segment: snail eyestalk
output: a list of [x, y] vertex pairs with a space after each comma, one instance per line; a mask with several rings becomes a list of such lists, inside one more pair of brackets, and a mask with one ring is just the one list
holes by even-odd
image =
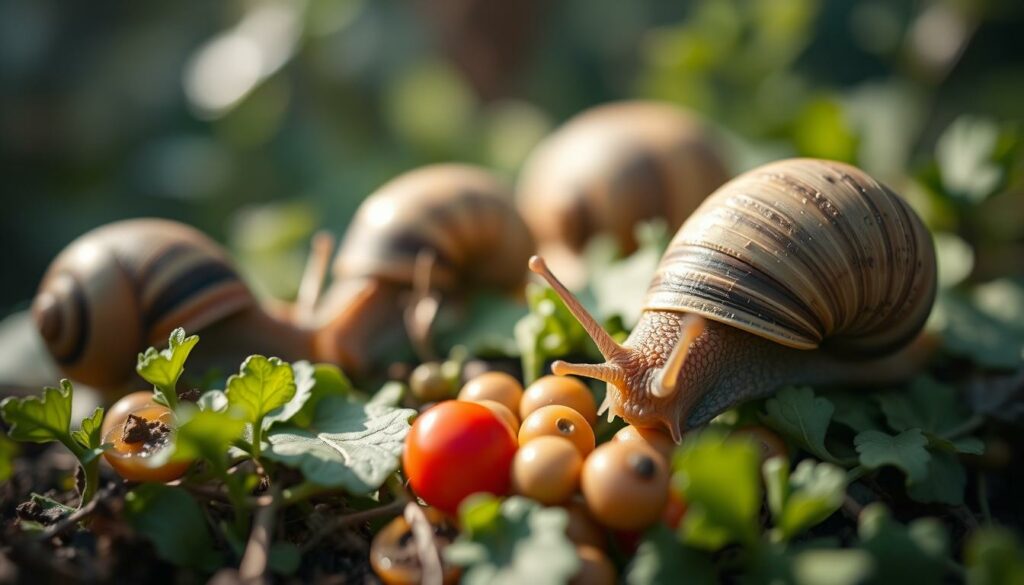
[[666, 398], [674, 394], [677, 388], [679, 376], [681, 372], [692, 344], [704, 331], [706, 327], [706, 320], [698, 315], [689, 315], [681, 333], [680, 338], [666, 362], [656, 375], [656, 383], [651, 386], [651, 393], [658, 398]]
[[530, 258], [528, 265], [531, 271], [543, 277], [554, 290], [565, 304], [568, 309], [583, 327], [597, 346], [603, 357], [609, 361], [621, 356], [628, 351], [616, 342], [600, 325], [579, 301], [551, 272], [542, 258], [535, 255]]

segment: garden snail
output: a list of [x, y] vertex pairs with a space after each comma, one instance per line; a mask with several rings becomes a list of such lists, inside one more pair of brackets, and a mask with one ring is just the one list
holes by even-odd
[[[429, 289], [447, 298], [458, 297], [473, 289], [485, 288], [510, 291], [522, 287], [526, 279], [525, 262], [535, 250], [531, 234], [511, 203], [511, 193], [500, 181], [483, 169], [461, 164], [435, 164], [411, 171], [389, 181], [366, 199], [356, 213], [332, 267], [332, 282], [317, 310], [318, 327], [323, 330], [317, 335], [317, 353], [328, 355], [350, 355], [367, 351], [366, 340], [348, 335], [354, 321], [372, 320], [371, 329], [400, 330], [391, 325], [400, 316], [401, 296], [407, 296], [417, 279], [426, 280], [416, 288]], [[385, 346], [390, 341], [378, 335], [374, 340]]]
[[33, 317], [50, 352], [66, 376], [102, 389], [123, 390], [133, 378], [137, 354], [148, 346], [162, 346], [172, 329], [180, 326], [203, 337], [190, 360], [190, 367], [199, 372], [211, 365], [234, 367], [246, 354], [261, 353], [289, 360], [306, 359], [339, 363], [346, 371], [360, 373], [370, 367], [382, 347], [390, 347], [405, 334], [401, 326], [402, 296], [408, 293], [418, 257], [426, 251], [434, 260], [429, 273], [430, 287], [452, 293], [464, 286], [513, 288], [525, 281], [525, 262], [533, 250], [532, 239], [500, 184], [484, 171], [457, 165], [437, 165], [408, 173], [383, 186], [361, 206], [334, 266], [334, 282], [308, 322], [296, 322], [270, 314], [256, 299], [219, 245], [197, 230], [177, 222], [155, 219], [125, 220], [97, 228], [72, 242], [50, 265], [32, 306]]
[[678, 443], [683, 430], [698, 426], [743, 400], [767, 395], [782, 384], [889, 382], [910, 375], [911, 340], [920, 332], [933, 304], [936, 290], [936, 261], [930, 234], [910, 207], [893, 192], [854, 167], [832, 161], [793, 159], [766, 165], [735, 178], [710, 196], [676, 234], [650, 285], [640, 321], [623, 345], [616, 344], [537, 257], [531, 258], [529, 268], [545, 277], [592, 337], [606, 360], [604, 364], [553, 363], [555, 374], [577, 374], [608, 382], [608, 395], [602, 408], [638, 427], [666, 427]]
[[61, 370], [71, 378], [101, 389], [119, 389], [133, 377], [137, 353], [149, 346], [162, 346], [174, 328], [181, 326], [190, 332], [203, 331], [205, 341], [196, 349], [197, 361], [214, 348], [238, 347], [238, 351], [266, 352], [290, 359], [307, 355], [308, 335], [265, 314], [221, 247], [194, 228], [173, 221], [157, 219], [134, 219], [111, 223], [84, 234], [62, 251], [50, 265], [32, 305], [32, 313], [41, 336]]
[[517, 186], [518, 208], [540, 244], [542, 253], [557, 266], [559, 259], [575, 257], [593, 236], [602, 233], [612, 235], [622, 251], [629, 254], [638, 246], [633, 231], [639, 222], [657, 217], [665, 219], [671, 231], [677, 229], [703, 199], [727, 180], [729, 175], [710, 135], [697, 118], [681, 108], [665, 103], [642, 101], [626, 101], [599, 106], [578, 114], [537, 146], [525, 165]]

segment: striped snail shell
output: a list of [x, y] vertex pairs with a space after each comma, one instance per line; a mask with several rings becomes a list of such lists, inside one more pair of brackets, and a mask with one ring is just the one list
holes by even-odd
[[156, 219], [135, 219], [116, 222], [95, 229], [79, 237], [60, 253], [48, 268], [32, 306], [32, 314], [47, 347], [63, 372], [71, 378], [99, 388], [114, 387], [133, 375], [137, 353], [150, 345], [163, 345], [173, 328], [183, 326], [191, 333], [256, 305], [256, 301], [220, 247], [212, 240], [193, 228], [171, 221]]
[[434, 257], [430, 278], [432, 287], [449, 292], [472, 286], [510, 289], [523, 284], [527, 273], [523, 268], [534, 249], [532, 236], [511, 203], [511, 191], [489, 172], [472, 166], [455, 164], [437, 164], [410, 171], [388, 182], [368, 197], [358, 210], [347, 232], [333, 268], [334, 280], [371, 277], [406, 285], [413, 281], [418, 254], [428, 253]]
[[524, 167], [517, 189], [519, 210], [543, 247], [560, 246], [578, 254], [590, 238], [600, 233], [612, 235], [624, 253], [632, 252], [637, 245], [633, 231], [637, 223], [654, 218], [664, 218], [672, 230], [677, 229], [705, 197], [726, 181], [729, 175], [711, 137], [700, 121], [686, 110], [670, 104], [645, 101], [625, 101], [594, 107], [574, 117], [538, 145]]
[[594, 339], [607, 361], [603, 365], [554, 363], [555, 373], [587, 375], [610, 383], [605, 408], [638, 426], [665, 426], [678, 441], [684, 429], [699, 425], [742, 400], [766, 395], [782, 384], [886, 382], [911, 375], [912, 361], [901, 352], [922, 329], [936, 294], [936, 262], [931, 236], [913, 210], [892, 191], [853, 166], [824, 160], [794, 159], [768, 164], [739, 176], [713, 193], [677, 232], [650, 285], [640, 322], [622, 346], [614, 342], [551, 274], [540, 259], [531, 259], [531, 268], [550, 281]]
[[[316, 342], [317, 352], [353, 366], [356, 370], [365, 369], [376, 354], [385, 353], [396, 343], [402, 343], [402, 310], [417, 283], [444, 298], [458, 297], [474, 289], [517, 290], [526, 282], [526, 261], [535, 250], [533, 238], [512, 203], [511, 191], [489, 172], [473, 166], [457, 164], [435, 164], [411, 171], [390, 180], [367, 198], [357, 210], [332, 267], [332, 282], [317, 310], [319, 326]], [[355, 331], [374, 331], [373, 337], [351, 334]], [[432, 316], [418, 326], [429, 329]], [[421, 348], [424, 340], [411, 340]]]

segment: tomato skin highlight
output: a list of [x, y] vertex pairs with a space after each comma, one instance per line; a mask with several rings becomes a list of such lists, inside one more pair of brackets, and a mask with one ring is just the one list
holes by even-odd
[[501, 496], [509, 491], [511, 480], [511, 463], [517, 449], [517, 441], [507, 424], [486, 407], [472, 402], [446, 401], [431, 408], [417, 418], [407, 436], [402, 460], [404, 470], [414, 492], [427, 503], [454, 515], [460, 503], [469, 495], [479, 492], [486, 492]]

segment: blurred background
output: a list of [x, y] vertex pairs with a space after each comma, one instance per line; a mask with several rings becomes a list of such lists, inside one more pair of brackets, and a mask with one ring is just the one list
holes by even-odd
[[1024, 117], [1024, 4], [1018, 0], [714, 0], [666, 1], [577, 0], [496, 2], [484, 0], [302, 0], [144, 3], [108, 1], [0, 0], [0, 146], [4, 203], [0, 215], [0, 317], [26, 308], [49, 261], [67, 243], [92, 227], [122, 218], [152, 215], [194, 224], [230, 246], [260, 291], [279, 297], [293, 296], [312, 231], [322, 226], [341, 234], [359, 202], [377, 186], [404, 170], [434, 161], [459, 160], [487, 165], [512, 179], [531, 146], [558, 124], [588, 106], [615, 99], [647, 97], [685, 104], [707, 117], [727, 138], [734, 173], [771, 159], [798, 154], [853, 162], [905, 194], [938, 233], [945, 282], [1024, 273], [1024, 192], [1019, 123]]

